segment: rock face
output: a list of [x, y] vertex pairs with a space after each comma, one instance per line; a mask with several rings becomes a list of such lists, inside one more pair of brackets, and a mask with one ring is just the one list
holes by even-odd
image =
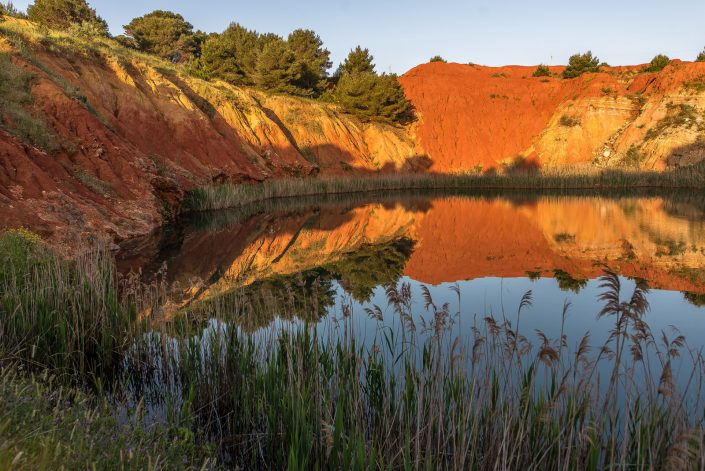
[[271, 177], [401, 170], [413, 164], [416, 153], [415, 144], [405, 131], [385, 124], [365, 123], [339, 112], [334, 106], [317, 101], [270, 95], [217, 82], [207, 82], [186, 76], [154, 58], [98, 45], [95, 50], [83, 51], [74, 44], [67, 47], [55, 39], [26, 37], [21, 41], [0, 32], [0, 53], [7, 55], [15, 66], [33, 75], [32, 102], [26, 105], [31, 114], [46, 123], [56, 145], [49, 151], [37, 150], [0, 129], [0, 227], [28, 226], [58, 244], [76, 245], [76, 238], [107, 235], [113, 242], [150, 232], [177, 213], [184, 193], [195, 186], [225, 182], [260, 181]]
[[[14, 137], [12, 120], [0, 122], [0, 227], [27, 226], [59, 245], [76, 246], [76, 240], [106, 235], [113, 242], [151, 232], [178, 212], [184, 193], [197, 186], [226, 182], [255, 182], [274, 177], [421, 170], [445, 172], [490, 170], [514, 165], [555, 166], [567, 164], [625, 165], [658, 169], [697, 162], [705, 157], [705, 64], [674, 62], [657, 74], [640, 73], [637, 67], [613, 68], [571, 80], [532, 77], [533, 67], [490, 68], [471, 65], [434, 63], [418, 66], [400, 79], [418, 114], [418, 121], [405, 128], [360, 121], [321, 101], [275, 96], [222, 83], [198, 80], [155, 58], [123, 49], [106, 40], [84, 41], [54, 32], [47, 36], [28, 22], [7, 18], [0, 30], [0, 52], [18, 69], [32, 75], [31, 100], [21, 107], [45, 124], [55, 144], [48, 150], [37, 149]], [[550, 70], [557, 75], [563, 68], [555, 67]]]
[[660, 73], [643, 73], [640, 67], [605, 68], [603, 73], [587, 74], [569, 81], [557, 78], [564, 68], [551, 67], [552, 77], [532, 77], [535, 67], [482, 67], [474, 65], [433, 63], [418, 66], [401, 77], [402, 83], [420, 118], [416, 131], [417, 144], [432, 158], [432, 171], [464, 171], [497, 168], [522, 163], [544, 167], [570, 164], [623, 165], [660, 170], [668, 166], [686, 165], [705, 159], [705, 63], [685, 63], [674, 61]]

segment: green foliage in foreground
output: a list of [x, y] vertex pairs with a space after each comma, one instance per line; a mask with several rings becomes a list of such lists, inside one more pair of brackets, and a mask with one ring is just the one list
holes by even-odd
[[598, 72], [600, 68], [600, 62], [598, 58], [592, 55], [591, 50], [583, 54], [576, 54], [570, 57], [568, 65], [563, 73], [563, 77], [567, 79], [579, 77], [585, 73]]
[[0, 470], [45, 470], [72, 469], [121, 470], [206, 469], [213, 468], [214, 460], [209, 448], [197, 444], [192, 433], [187, 428], [147, 425], [140, 410], [133, 411], [119, 422], [114, 413], [114, 406], [76, 388], [63, 385], [57, 378], [46, 372], [36, 375], [20, 372], [13, 368], [0, 368]]
[[[363, 347], [347, 335], [318, 340], [314, 328], [285, 332], [278, 339], [270, 332], [262, 344], [228, 324], [232, 307], [217, 305], [205, 318], [217, 319], [197, 338], [188, 330], [180, 332], [175, 351], [166, 353], [157, 345], [144, 347], [146, 351], [182, 359], [167, 382], [176, 381], [179, 389], [193, 392], [189, 410], [200, 411], [200, 424], [213, 441], [221, 443], [235, 466], [243, 468], [336, 469], [343, 465], [353, 469], [602, 469], [609, 468], [698, 469], [705, 457], [701, 400], [690, 401], [675, 385], [670, 362], [687, 353], [683, 337], [667, 338], [662, 348], [641, 318], [648, 308], [647, 289], [639, 284], [627, 302], [619, 300], [620, 282], [616, 275], [608, 272], [602, 281], [604, 308], [599, 315], [614, 319], [614, 334], [602, 345], [591, 347], [587, 333], [572, 352], [562, 340], [548, 338], [539, 331], [536, 340], [523, 337], [519, 322], [533, 301], [530, 291], [521, 299], [516, 326], [488, 316], [465, 325], [472, 338], [456, 338], [456, 305], [437, 306], [429, 292], [422, 289], [427, 321], [415, 310], [410, 285], [389, 284], [385, 287], [391, 312], [374, 307], [365, 311], [373, 320], [393, 315], [403, 327], [397, 330], [379, 325], [374, 344]], [[342, 307], [341, 333], [353, 330], [350, 308]], [[702, 358], [695, 354], [694, 375], [701, 377]], [[660, 366], [644, 364], [643, 358], [660, 358]], [[164, 364], [165, 357], [152, 358], [153, 365]], [[159, 382], [163, 372], [152, 375]]]
[[[378, 323], [365, 347], [356, 342], [351, 305], [344, 303], [328, 338], [315, 328], [271, 331], [258, 336], [245, 333], [236, 326], [241, 304], [210, 303], [198, 319], [185, 315], [145, 336], [142, 329], [114, 329], [91, 311], [104, 312], [88, 293], [103, 304], [112, 305], [117, 282], [95, 267], [110, 266], [109, 255], [100, 251], [76, 265], [64, 262], [43, 247], [36, 236], [19, 230], [1, 236], [2, 292], [10, 290], [0, 305], [0, 467], [26, 469], [135, 469], [186, 468], [204, 463], [217, 447], [220, 463], [240, 469], [435, 469], [698, 469], [705, 464], [705, 440], [702, 399], [694, 389], [703, 379], [703, 360], [680, 336], [657, 341], [642, 317], [648, 309], [647, 288], [640, 282], [628, 300], [620, 300], [620, 278], [608, 271], [602, 281], [602, 316], [614, 320], [613, 336], [591, 349], [587, 333], [573, 352], [563, 340], [521, 331], [521, 319], [532, 304], [531, 291], [519, 301], [516, 325], [488, 316], [462, 325], [467, 335], [458, 338], [460, 290], [452, 290], [458, 301], [436, 305], [429, 291], [422, 288], [423, 307], [419, 306], [409, 284], [390, 283], [385, 286], [389, 310], [373, 307], [364, 311], [374, 321], [393, 315], [397, 329]], [[130, 342], [115, 362], [119, 371], [63, 367], [69, 359], [94, 356], [94, 351], [67, 343], [53, 345], [52, 354], [66, 361], [49, 360], [42, 346], [61, 330], [62, 321], [90, 344], [110, 336]], [[109, 377], [125, 378], [116, 383], [116, 396], [139, 406], [118, 422], [100, 392], [84, 393], [67, 383], [106, 384]], [[34, 306], [43, 307], [48, 299], [61, 299], [50, 306], [59, 323], [42, 330], [27, 322], [20, 338], [18, 324], [35, 319]], [[693, 360], [693, 382], [681, 391], [670, 364], [680, 358]], [[287, 318], [286, 290], [261, 299], [260, 306]], [[147, 305], [145, 290], [128, 290], [126, 304]], [[161, 425], [150, 425], [148, 408], [158, 407]], [[37, 345], [36, 349], [17, 348], [18, 338], [22, 345]], [[315, 289], [304, 296], [316, 297]]]
[[114, 267], [111, 259], [102, 252], [90, 252], [73, 260], [64, 260], [45, 247], [34, 235], [25, 231], [12, 230], [0, 236], [0, 337], [2, 341], [0, 357], [22, 358], [26, 366], [45, 368], [64, 374], [89, 378], [97, 372], [105, 373], [114, 369], [131, 336], [131, 330], [136, 327], [137, 304], [132, 295], [119, 298]]
[[695, 165], [664, 172], [631, 170], [627, 169], [605, 170], [583, 167], [550, 169], [542, 172], [520, 171], [512, 173], [417, 174], [366, 175], [350, 178], [338, 178], [326, 177], [318, 178], [269, 180], [258, 184], [223, 185], [198, 188], [188, 194], [185, 203], [185, 211], [200, 211], [238, 207], [275, 198], [328, 194], [361, 193], [375, 191], [448, 189], [581, 189], [598, 190], [603, 189], [628, 190], [636, 188], [684, 188], [705, 189], [705, 162]]

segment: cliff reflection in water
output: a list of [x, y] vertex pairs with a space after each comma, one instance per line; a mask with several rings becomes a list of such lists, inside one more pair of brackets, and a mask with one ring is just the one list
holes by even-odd
[[375, 288], [405, 277], [420, 283], [435, 285], [454, 281], [493, 278], [556, 278], [558, 288], [577, 293], [608, 266], [627, 277], [647, 280], [652, 288], [682, 292], [690, 303], [702, 305], [705, 288], [705, 219], [702, 202], [673, 197], [625, 198], [575, 197], [496, 198], [451, 196], [434, 198], [408, 197], [393, 202], [352, 204], [320, 203], [310, 207], [262, 212], [248, 217], [224, 212], [199, 218], [164, 250], [140, 248], [138, 256], [123, 255], [120, 262], [122, 270], [151, 267], [154, 271], [166, 261], [168, 282], [180, 288], [173, 308], [221, 299], [245, 290], [249, 293], [274, 293], [273, 297], [291, 303], [285, 311], [307, 320], [318, 320], [333, 303], [338, 285], [360, 303], [368, 302]]

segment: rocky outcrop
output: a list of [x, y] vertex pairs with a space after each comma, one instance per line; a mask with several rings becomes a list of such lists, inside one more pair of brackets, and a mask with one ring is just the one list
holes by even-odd
[[532, 77], [535, 67], [483, 67], [475, 65], [432, 63], [415, 67], [400, 79], [419, 116], [417, 132], [418, 144], [431, 158], [434, 171], [475, 171], [500, 168], [520, 163], [543, 167], [576, 164], [607, 166], [624, 166], [661, 170], [669, 166], [687, 165], [705, 159], [705, 63], [673, 62], [659, 73], [645, 73], [640, 66], [607, 68], [601, 73], [589, 74], [570, 80], [557, 78], [564, 68], [551, 67], [552, 77]]
[[[189, 77], [165, 62], [98, 41], [89, 45], [59, 33], [43, 36], [29, 23], [9, 19], [4, 26], [22, 32], [0, 35], [0, 53], [8, 55], [13, 65], [33, 75], [31, 104], [27, 105], [33, 116], [42, 120], [52, 134], [52, 149], [37, 150], [0, 129], [0, 227], [23, 225], [35, 229], [56, 243], [106, 234], [113, 242], [150, 232], [177, 213], [184, 192], [201, 185], [226, 182], [257, 181], [279, 176], [307, 176], [320, 173], [335, 174], [409, 168], [416, 155], [415, 144], [405, 131], [385, 124], [363, 123], [324, 102], [271, 95], [218, 82], [208, 82]], [[5, 128], [12, 132], [12, 122]]]

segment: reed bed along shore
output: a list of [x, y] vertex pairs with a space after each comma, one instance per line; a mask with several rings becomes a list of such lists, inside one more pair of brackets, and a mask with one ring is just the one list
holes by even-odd
[[[701, 353], [691, 350], [681, 334], [652, 332], [642, 318], [649, 308], [647, 286], [640, 282], [625, 299], [618, 275], [606, 270], [595, 315], [613, 320], [609, 337], [603, 344], [591, 345], [589, 332], [579, 339], [527, 331], [525, 318], [534, 302], [530, 291], [519, 300], [514, 322], [485, 313], [470, 319], [461, 317], [462, 292], [451, 286], [457, 301], [438, 306], [427, 289], [415, 294], [407, 283], [386, 284], [387, 307], [354, 312], [352, 304], [342, 303], [325, 331], [303, 322], [283, 323], [251, 334], [237, 327], [239, 319], [267, 308], [287, 319], [287, 310], [317, 309], [317, 283], [312, 282], [303, 302], [295, 297], [296, 284], [274, 293], [244, 293], [183, 310], [171, 322], [149, 325], [166, 299], [163, 286], [136, 287], [136, 282], [117, 279], [108, 253], [99, 251], [73, 262], [62, 261], [29, 234], [13, 232], [0, 238], [0, 368], [0, 386], [4, 399], [0, 412], [0, 427], [11, 426], [12, 434], [0, 433], [0, 463], [15, 462], [18, 468], [31, 469], [38, 449], [34, 438], [48, 435], [36, 427], [81, 427], [97, 418], [133, 417], [113, 423], [117, 443], [135, 446], [103, 449], [103, 444], [71, 451], [72, 441], [61, 441], [65, 453], [45, 454], [45, 468], [78, 463], [80, 467], [111, 467], [105, 460], [162, 446], [163, 466], [250, 469], [666, 469], [701, 469], [705, 464], [705, 366]], [[355, 316], [365, 315], [378, 325], [374, 337], [364, 342], [355, 335]], [[76, 403], [86, 411], [82, 422], [73, 421]], [[52, 401], [63, 390], [79, 401]], [[564, 324], [571, 312], [568, 305], [555, 318]], [[28, 403], [22, 401], [28, 387], [38, 391]], [[141, 439], [124, 442], [127, 432]]]
[[362, 175], [349, 177], [319, 177], [274, 179], [252, 184], [227, 184], [210, 186], [194, 189], [187, 196], [184, 207], [186, 211], [205, 211], [238, 207], [270, 199], [305, 196], [407, 190], [432, 190], [436, 189], [455, 190], [463, 189], [468, 190], [512, 189], [521, 190], [589, 190], [594, 191], [660, 188], [665, 189], [705, 189], [705, 163], [664, 172], [617, 169], [602, 169], [591, 167], [564, 167], [539, 171], [519, 171], [500, 173], [439, 174], [435, 173]]

